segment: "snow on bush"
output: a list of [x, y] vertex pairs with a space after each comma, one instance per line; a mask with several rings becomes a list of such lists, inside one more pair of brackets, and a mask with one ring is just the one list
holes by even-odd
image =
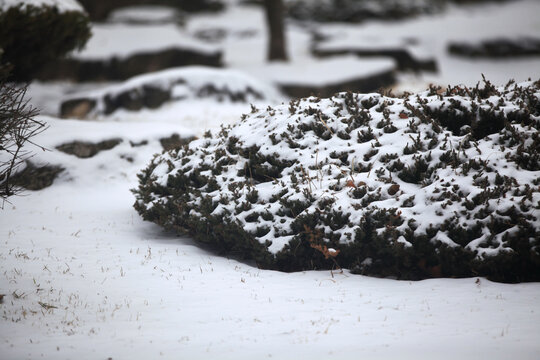
[[26, 0], [22, 1], [0, 0], [0, 49], [2, 53], [2, 62], [13, 66], [12, 75], [15, 81], [26, 81], [31, 80], [45, 64], [67, 54], [74, 49], [81, 49], [91, 36], [89, 20], [81, 6], [75, 0]]
[[486, 276], [499, 281], [540, 281], [540, 82], [510, 83], [505, 88], [496, 88], [488, 82], [477, 88], [449, 87], [443, 94], [435, 88], [420, 94], [396, 97], [373, 94], [340, 93], [325, 99], [313, 97], [293, 101], [288, 105], [253, 111], [235, 125], [223, 128], [215, 137], [209, 134], [182, 149], [157, 155], [141, 173], [134, 206], [145, 219], [180, 232], [185, 232], [225, 253], [255, 260], [260, 267], [289, 271], [345, 267], [356, 273], [410, 279], [444, 276]]

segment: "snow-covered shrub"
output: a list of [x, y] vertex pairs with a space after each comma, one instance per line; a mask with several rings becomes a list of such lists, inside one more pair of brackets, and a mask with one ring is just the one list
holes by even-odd
[[[167, 228], [191, 234], [200, 242], [210, 244], [220, 251], [255, 260], [260, 267], [287, 271], [331, 268], [338, 264], [357, 273], [411, 279], [442, 276], [486, 276], [499, 281], [540, 281], [540, 85], [539, 81], [496, 88], [488, 82], [477, 88], [454, 87], [442, 92], [435, 88], [420, 94], [395, 97], [372, 94], [339, 93], [328, 99], [310, 97], [274, 108], [254, 110], [234, 126], [223, 128], [215, 137], [210, 134], [181, 149], [158, 155], [139, 176], [135, 207], [142, 216]], [[337, 257], [329, 259], [321, 249], [336, 249]]]
[[81, 6], [74, 0], [1, 0], [0, 5], [0, 47], [3, 51], [2, 62], [13, 64], [12, 76], [15, 81], [27, 81], [33, 78], [43, 65], [65, 55], [75, 49], [81, 49], [89, 38], [91, 34], [89, 20]]

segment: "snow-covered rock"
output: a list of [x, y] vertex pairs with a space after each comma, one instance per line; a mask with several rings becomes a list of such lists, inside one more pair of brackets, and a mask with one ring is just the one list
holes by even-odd
[[141, 174], [135, 207], [144, 218], [170, 229], [188, 232], [201, 242], [212, 244], [221, 250], [256, 260], [259, 266], [285, 270], [334, 267], [333, 263], [317, 252], [317, 246], [336, 249], [339, 253], [335, 260], [342, 266], [361, 273], [406, 278], [483, 275], [505, 281], [540, 280], [540, 156], [539, 152], [540, 102], [539, 83], [508, 84], [505, 88], [495, 88], [488, 82], [477, 88], [454, 87], [441, 94], [435, 87], [421, 94], [396, 98], [373, 94], [342, 93], [327, 99], [311, 97], [273, 108], [255, 110], [236, 125], [224, 128], [216, 137], [209, 136], [191, 143], [188, 148], [159, 155]]
[[399, 70], [430, 71], [436, 71], [437, 65], [433, 55], [426, 49], [426, 45], [419, 42], [419, 40], [406, 37], [395, 36], [391, 38], [383, 36], [377, 36], [367, 35], [359, 29], [351, 29], [345, 25], [337, 24], [323, 26], [316, 31], [315, 40], [312, 46], [312, 51], [315, 56], [324, 57], [348, 54], [352, 54], [362, 57], [388, 57], [394, 59], [398, 66]]
[[466, 41], [452, 41], [448, 46], [448, 50], [451, 54], [455, 55], [471, 57], [497, 58], [512, 57], [535, 56], [540, 55], [540, 38], [529, 37], [507, 38], [500, 38], [483, 40], [474, 42]]
[[160, 107], [166, 103], [208, 98], [221, 102], [243, 102], [247, 103], [264, 100], [270, 103], [279, 98], [279, 94], [276, 89], [266, 84], [237, 71], [194, 66], [171, 69], [137, 76], [119, 85], [110, 86], [90, 93], [77, 95], [63, 102], [61, 106], [61, 117], [67, 117], [84, 118], [112, 113], [120, 109], [135, 111], [145, 108], [155, 109]]
[[8, 8], [21, 6], [24, 7], [28, 6], [41, 7], [48, 6], [57, 8], [60, 12], [75, 11], [79, 12], [84, 11], [83, 7], [75, 0], [0, 0], [0, 11], [6, 11]]
[[314, 60], [308, 63], [282, 62], [277, 62], [265, 65], [263, 77], [277, 85], [289, 96], [298, 98], [312, 95], [329, 96], [342, 91], [370, 92], [393, 84], [396, 65], [391, 58], [360, 59], [352, 55], [347, 55], [323, 59]]

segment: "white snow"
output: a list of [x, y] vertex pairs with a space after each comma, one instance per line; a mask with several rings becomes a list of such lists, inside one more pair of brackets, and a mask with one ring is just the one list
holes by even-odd
[[22, 5], [23, 7], [30, 6], [38, 7], [47, 6], [56, 7], [60, 12], [75, 11], [84, 11], [83, 7], [75, 0], [0, 0], [0, 10], [5, 12], [8, 8], [15, 7]]

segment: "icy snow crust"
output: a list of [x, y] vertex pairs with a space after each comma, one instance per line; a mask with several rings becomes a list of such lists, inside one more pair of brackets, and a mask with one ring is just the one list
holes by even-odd
[[26, 7], [27, 6], [41, 7], [46, 6], [55, 7], [61, 12], [76, 11], [80, 12], [84, 10], [80, 4], [75, 0], [0, 0], [0, 10], [5, 12], [8, 8], [20, 6]]
[[187, 229], [198, 239], [255, 259], [262, 266], [287, 270], [334, 265], [311, 251], [313, 241], [342, 251], [337, 258], [341, 265], [360, 272], [402, 277], [463, 276], [478, 272], [497, 278], [503, 258], [520, 259], [524, 273], [510, 279], [520, 269], [513, 269], [501, 280], [540, 279], [539, 245], [540, 239], [539, 91], [537, 83], [527, 83], [495, 89], [488, 82], [483, 89], [453, 88], [439, 96], [434, 88], [422, 94], [396, 98], [373, 94], [340, 93], [329, 99], [307, 98], [274, 108], [254, 111], [236, 125], [222, 129], [220, 135], [194, 141], [186, 149], [157, 156], [142, 174], [135, 207], [147, 219], [177, 230]]

